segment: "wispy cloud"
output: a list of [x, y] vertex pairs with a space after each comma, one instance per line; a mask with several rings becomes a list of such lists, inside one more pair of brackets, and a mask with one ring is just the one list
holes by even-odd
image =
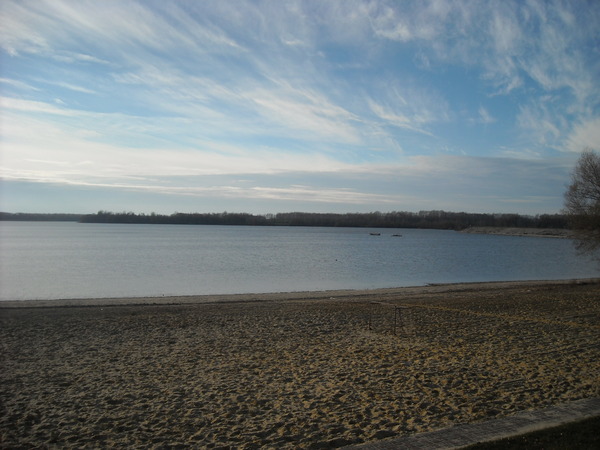
[[478, 112], [479, 114], [479, 119], [477, 120], [479, 123], [488, 124], [496, 122], [496, 119], [491, 116], [487, 109], [482, 106], [483, 107], [480, 107]]
[[[421, 59], [426, 58], [429, 67], [442, 61], [482, 68], [482, 78], [490, 83], [489, 95], [508, 95], [518, 90], [529, 89], [528, 84], [534, 82], [542, 97], [550, 92], [561, 97], [549, 114], [559, 115], [565, 111], [587, 121], [588, 108], [599, 101], [600, 87], [597, 82], [598, 68], [584, 42], [587, 36], [595, 33], [593, 24], [600, 20], [599, 8], [580, 8], [571, 3], [547, 1], [485, 3], [445, 2], [410, 2], [402, 5], [386, 4], [375, 11], [372, 20], [375, 35], [403, 42], [419, 42]], [[556, 147], [564, 144], [545, 114], [540, 118], [540, 124], [534, 125], [534, 114], [527, 114], [526, 127], [530, 131], [540, 131], [533, 140], [546, 144], [550, 135]]]
[[89, 94], [96, 94], [97, 92], [91, 89], [81, 86], [76, 85], [71, 83], [63, 82], [50, 82], [50, 84], [53, 84], [59, 87], [60, 87], [74, 91]]
[[369, 104], [371, 109], [376, 116], [384, 121], [384, 123], [392, 126], [401, 128], [424, 134], [431, 135], [431, 133], [416, 125], [426, 121], [419, 117], [413, 119], [403, 114], [394, 112], [386, 107], [379, 104], [370, 99]]
[[337, 142], [358, 142], [357, 134], [351, 123], [357, 122], [353, 114], [342, 107], [334, 104], [324, 95], [307, 89], [297, 89], [285, 83], [271, 89], [259, 89], [244, 95], [259, 107], [255, 111], [272, 123], [279, 123], [287, 130], [292, 130], [309, 133], [308, 138], [323, 140], [333, 139]]
[[558, 150], [562, 149], [557, 145], [560, 141], [560, 137], [567, 124], [563, 118], [554, 114], [550, 107], [545, 103], [539, 103], [535, 104], [530, 104], [521, 106], [517, 119], [524, 132], [534, 137], [536, 141], [535, 144], [546, 146], [555, 146]]
[[63, 116], [72, 116], [77, 113], [74, 111], [54, 106], [48, 103], [8, 97], [0, 97], [0, 104], [3, 109], [8, 110], [14, 110], [33, 113], [42, 113]]
[[0, 83], [4, 83], [5, 84], [16, 88], [20, 90], [24, 90], [39, 91], [40, 89], [32, 85], [19, 80], [10, 79], [4, 78], [0, 78]]
[[598, 150], [600, 150], [600, 117], [596, 117], [579, 123], [574, 126], [571, 133], [568, 138], [567, 143], [568, 150], [575, 152], [580, 152], [587, 148]]

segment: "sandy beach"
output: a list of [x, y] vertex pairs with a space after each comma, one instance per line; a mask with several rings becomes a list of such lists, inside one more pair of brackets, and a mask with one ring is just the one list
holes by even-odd
[[331, 448], [434, 430], [456, 424], [479, 421], [585, 398], [600, 396], [600, 285], [597, 281], [577, 282], [530, 282], [462, 284], [361, 291], [341, 291], [199, 297], [13, 302], [0, 303], [0, 401], [2, 408], [0, 427], [2, 448], [189, 448]]

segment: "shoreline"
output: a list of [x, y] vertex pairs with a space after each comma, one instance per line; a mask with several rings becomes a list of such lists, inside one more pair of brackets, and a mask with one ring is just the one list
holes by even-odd
[[488, 226], [484, 227], [469, 227], [459, 231], [460, 233], [499, 235], [506, 236], [529, 237], [551, 238], [564, 239], [571, 239], [575, 236], [572, 230], [559, 228], [535, 228], [513, 227], [499, 227]]
[[253, 302], [299, 300], [320, 300], [346, 298], [356, 298], [368, 296], [390, 296], [407, 294], [412, 295], [420, 293], [426, 294], [444, 291], [485, 289], [490, 288], [501, 288], [525, 286], [588, 284], [600, 283], [600, 278], [577, 278], [557, 280], [522, 280], [440, 283], [431, 283], [426, 285], [406, 286], [386, 288], [362, 289], [341, 289], [318, 291], [299, 291], [255, 293], [184, 295], [168, 296], [115, 297], [89, 298], [5, 300], [0, 301], [0, 309], [11, 308], [49, 308], [111, 306], [173, 305]]
[[227, 296], [156, 299], [97, 299], [98, 305], [85, 300], [60, 306], [56, 304], [0, 308], [0, 340], [3, 344], [0, 397], [5, 413], [0, 416], [1, 444], [7, 447], [214, 447], [300, 449], [338, 447], [414, 435], [462, 424], [483, 422], [587, 398], [600, 397], [600, 286], [599, 280], [567, 280], [455, 284], [361, 291], [338, 291]]

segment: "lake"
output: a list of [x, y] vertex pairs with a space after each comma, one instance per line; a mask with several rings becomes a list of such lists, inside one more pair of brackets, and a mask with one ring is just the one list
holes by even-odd
[[422, 285], [433, 283], [589, 278], [598, 276], [598, 265], [589, 258], [577, 254], [570, 240], [562, 239], [466, 234], [442, 230], [343, 228], [211, 226], [95, 224], [36, 222], [0, 222], [0, 300], [92, 298], [251, 293], [344, 289], [365, 289]]

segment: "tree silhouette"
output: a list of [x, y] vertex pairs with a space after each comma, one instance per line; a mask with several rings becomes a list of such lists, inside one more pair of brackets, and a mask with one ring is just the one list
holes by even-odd
[[591, 252], [600, 250], [600, 155], [587, 147], [582, 153], [572, 173], [571, 183], [565, 194], [565, 209], [568, 219], [577, 239], [577, 247], [584, 252]]

